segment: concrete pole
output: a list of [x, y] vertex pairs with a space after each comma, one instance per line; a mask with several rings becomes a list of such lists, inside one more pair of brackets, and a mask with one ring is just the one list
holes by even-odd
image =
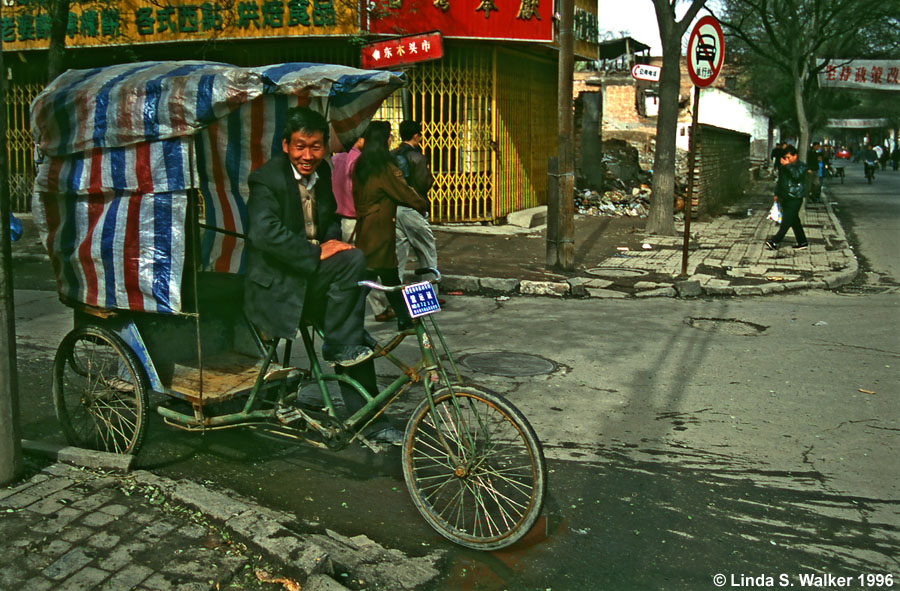
[[11, 209], [10, 204], [6, 133], [7, 129], [6, 112], [6, 100], [7, 77], [2, 44], [0, 39], [0, 485], [5, 485], [17, 479], [22, 472], [21, 439], [19, 422], [13, 291], [11, 268], [12, 264], [9, 219]]
[[[574, 39], [574, 0], [560, 0], [559, 55], [558, 99], [558, 192], [556, 196], [556, 203], [551, 203], [548, 197], [547, 263], [549, 267], [569, 271], [574, 270], [574, 139], [573, 135], [574, 121], [573, 111]], [[555, 223], [555, 228], [551, 229], [551, 223]]]

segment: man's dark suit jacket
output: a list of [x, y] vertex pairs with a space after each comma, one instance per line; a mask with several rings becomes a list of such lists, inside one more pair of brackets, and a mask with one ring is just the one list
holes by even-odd
[[[279, 153], [248, 176], [250, 196], [247, 203], [247, 226], [246, 271], [244, 309], [251, 322], [268, 337], [294, 338], [301, 319], [308, 280], [319, 269], [321, 248], [306, 239], [304, 218], [299, 192], [290, 161], [284, 153]], [[342, 237], [331, 182], [331, 171], [328, 163], [323, 161], [316, 170], [318, 178], [314, 187], [317, 213], [317, 237], [320, 243]]]

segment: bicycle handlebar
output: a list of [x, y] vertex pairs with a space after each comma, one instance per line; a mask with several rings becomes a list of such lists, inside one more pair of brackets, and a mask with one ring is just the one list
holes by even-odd
[[[388, 292], [398, 291], [402, 290], [405, 286], [404, 284], [393, 286], [385, 286], [376, 282], [368, 280], [358, 281], [358, 286], [363, 287], [368, 287], [379, 291]], [[435, 284], [440, 282], [441, 278], [441, 273], [435, 268], [427, 267], [418, 269], [413, 272], [417, 275], [433, 274], [436, 277], [428, 282]]]

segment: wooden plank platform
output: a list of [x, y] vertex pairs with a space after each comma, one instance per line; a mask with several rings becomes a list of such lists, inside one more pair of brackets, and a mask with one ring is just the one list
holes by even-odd
[[[191, 403], [213, 403], [225, 401], [241, 393], [251, 391], [264, 361], [260, 358], [239, 353], [228, 352], [203, 358], [202, 387], [202, 399], [201, 395], [201, 373], [196, 364], [175, 364], [170, 389], [184, 396]], [[272, 363], [269, 367], [268, 375], [283, 368], [278, 364]]]

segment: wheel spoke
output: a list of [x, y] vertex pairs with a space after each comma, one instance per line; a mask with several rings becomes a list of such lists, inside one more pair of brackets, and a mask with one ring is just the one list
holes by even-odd
[[[97, 419], [105, 428], [100, 431], [105, 435], [108, 436], [106, 445], [108, 450], [110, 441], [118, 453], [121, 449], [120, 442], [124, 442], [126, 446], [131, 433], [136, 429], [136, 420], [132, 420], [120, 411], [119, 409], [105, 401], [97, 400], [91, 408], [92, 412]], [[121, 405], [127, 410], [131, 409], [125, 404]]]
[[118, 453], [134, 453], [139, 445], [144, 433], [147, 393], [140, 373], [140, 367], [134, 355], [118, 337], [103, 328], [88, 326], [74, 329], [62, 342], [54, 365], [54, 402], [67, 439], [71, 444]]
[[465, 387], [457, 387], [451, 397], [447, 392], [435, 394], [433, 410], [426, 400], [413, 415], [413, 442], [404, 449], [404, 474], [418, 508], [440, 533], [461, 544], [484, 549], [505, 547], [523, 536], [538, 517], [544, 496], [544, 466], [539, 444], [521, 414], [502, 398]]

